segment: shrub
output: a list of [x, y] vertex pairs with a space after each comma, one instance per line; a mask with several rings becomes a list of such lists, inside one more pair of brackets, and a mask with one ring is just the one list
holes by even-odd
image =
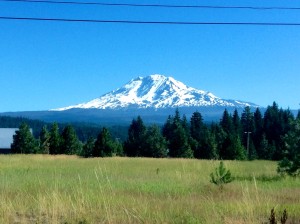
[[215, 168], [215, 172], [210, 174], [211, 179], [210, 182], [214, 184], [215, 184], [221, 188], [219, 189], [223, 189], [223, 185], [229, 183], [233, 181], [233, 177], [232, 179], [230, 170], [226, 169], [224, 165], [223, 161], [220, 161], [219, 167]]

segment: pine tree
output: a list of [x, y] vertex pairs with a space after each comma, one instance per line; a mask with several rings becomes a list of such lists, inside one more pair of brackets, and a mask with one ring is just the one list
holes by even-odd
[[247, 157], [246, 156], [245, 150], [241, 142], [240, 138], [235, 135], [228, 135], [226, 139], [224, 141], [222, 146], [222, 150], [220, 152], [220, 157], [221, 159], [238, 160], [243, 160]]
[[203, 157], [202, 149], [204, 137], [204, 128], [203, 119], [201, 113], [197, 112], [194, 112], [191, 117], [190, 124], [190, 134], [191, 138], [190, 138], [189, 142], [195, 158], [199, 158]]
[[167, 140], [171, 138], [172, 134], [173, 126], [172, 128], [173, 118], [170, 116], [172, 115], [169, 115], [164, 125], [163, 124], [162, 133], [163, 135]]
[[201, 143], [200, 154], [200, 158], [209, 159], [218, 159], [218, 155], [217, 148], [218, 144], [217, 143], [215, 134], [212, 132], [207, 128], [206, 128], [203, 133], [203, 139]]
[[190, 134], [190, 129], [186, 115], [184, 114], [182, 117], [182, 121], [181, 122], [182, 126], [185, 131], [186, 134], [189, 138]]
[[23, 153], [21, 154], [36, 153], [38, 150], [37, 142], [34, 138], [31, 132], [29, 127], [26, 123], [22, 123], [17, 131], [13, 137], [13, 142], [11, 145], [11, 149], [13, 153]]
[[187, 123], [186, 119], [181, 119], [180, 116], [178, 108], [177, 110], [176, 108], [175, 115], [173, 118], [167, 120], [167, 122], [164, 126], [163, 131], [164, 136], [167, 140], [168, 141], [169, 155], [172, 157], [180, 157], [189, 158], [193, 157], [193, 152], [191, 149], [189, 142], [189, 134], [188, 129], [186, 123]]
[[252, 142], [252, 137], [254, 133], [254, 117], [249, 106], [248, 106], [244, 108], [241, 118], [242, 130], [244, 134], [242, 140], [243, 145], [247, 150], [247, 155], [249, 159], [252, 158], [253, 160], [256, 154], [256, 150], [254, 147], [253, 140]]
[[210, 130], [212, 134], [215, 138], [216, 143], [217, 147], [217, 155], [219, 159], [222, 159], [223, 151], [223, 144], [228, 135], [222, 128], [219, 124], [215, 123], [212, 123], [210, 129]]
[[233, 124], [234, 130], [237, 135], [241, 136], [242, 130], [241, 122], [241, 118], [239, 116], [237, 109], [235, 109], [232, 117]]
[[143, 147], [145, 132], [146, 132], [146, 128], [141, 117], [139, 115], [136, 120], [134, 118], [128, 130], [128, 137], [124, 144], [124, 149], [126, 154], [133, 157], [142, 156]]
[[253, 143], [256, 150], [258, 159], [265, 159], [266, 157], [267, 142], [266, 141], [264, 132], [263, 127], [263, 120], [262, 115], [259, 108], [258, 107], [254, 113], [254, 131], [252, 135]]
[[71, 155], [71, 154], [75, 154], [79, 151], [81, 150], [81, 145], [77, 137], [76, 133], [74, 129], [71, 125], [67, 125], [63, 130], [61, 137], [61, 153]]
[[150, 157], [154, 157], [158, 158], [167, 157], [168, 154], [167, 143], [166, 139], [163, 137], [158, 126], [156, 125], [151, 125], [153, 126], [148, 127], [145, 135], [145, 141], [143, 151], [143, 156]]
[[228, 112], [226, 108], [223, 113], [222, 120], [221, 118], [220, 125], [224, 131], [228, 134], [232, 134], [234, 131], [232, 118], [230, 114]]
[[95, 144], [95, 140], [91, 137], [89, 137], [87, 141], [83, 146], [81, 151], [78, 153], [80, 157], [81, 156], [86, 158], [90, 157], [93, 157], [93, 153]]
[[285, 148], [286, 150], [284, 154], [284, 158], [279, 162], [278, 167], [278, 172], [281, 173], [286, 173], [292, 176], [299, 176], [300, 174], [300, 119], [297, 119], [293, 121], [292, 120], [291, 129], [285, 136], [284, 139], [286, 147]]
[[259, 153], [258, 156], [261, 160], [262, 159], [269, 160], [273, 158], [273, 155], [275, 150], [273, 146], [271, 145], [269, 145], [267, 138], [266, 140], [266, 136], [264, 133], [262, 136], [262, 139], [259, 146], [258, 147], [259, 150], [256, 152]]
[[43, 127], [40, 133], [40, 139], [39, 137], [40, 143], [40, 147], [39, 151], [44, 154], [49, 154], [50, 148], [50, 134], [47, 128], [47, 126], [43, 126]]
[[199, 142], [202, 140], [203, 130], [204, 127], [203, 120], [202, 116], [200, 112], [194, 112], [191, 117], [190, 124], [190, 133], [192, 138]]
[[111, 135], [108, 129], [104, 127], [100, 133], [99, 134], [95, 143], [94, 151], [93, 155], [96, 157], [110, 157], [116, 154], [116, 145], [113, 140], [112, 141]]
[[181, 124], [180, 124], [173, 126], [175, 127], [173, 131], [172, 138], [168, 141], [170, 142], [169, 147], [169, 152], [171, 157], [184, 158], [191, 158], [193, 157], [193, 153], [188, 142], [188, 138], [186, 135], [185, 129], [183, 128]]
[[50, 142], [49, 149], [49, 153], [52, 154], [61, 154], [61, 137], [59, 131], [58, 125], [57, 123], [53, 123], [50, 131], [50, 135], [49, 144]]
[[268, 107], [264, 115], [264, 129], [269, 145], [273, 145], [275, 150], [274, 154], [272, 159], [277, 160], [279, 160], [283, 158], [284, 154], [283, 149], [284, 151], [285, 144], [283, 140], [283, 138], [288, 132], [291, 128], [290, 123], [291, 125], [290, 120], [293, 120], [294, 118], [290, 111], [288, 110], [279, 109], [277, 104], [274, 102], [272, 106], [268, 106]]

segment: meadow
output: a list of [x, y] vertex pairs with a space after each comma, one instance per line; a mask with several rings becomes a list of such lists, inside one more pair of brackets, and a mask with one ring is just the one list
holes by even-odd
[[288, 223], [300, 223], [300, 180], [290, 177], [280, 178], [276, 172], [277, 163], [270, 161], [224, 161], [225, 165], [236, 179], [232, 183], [226, 184], [222, 190], [210, 182], [210, 174], [218, 165], [219, 161], [184, 159], [118, 158], [97, 158], [85, 159], [74, 156], [24, 155], [0, 155], [0, 223], [74, 223], [78, 224], [97, 223], [224, 223], [232, 224], [249, 223], [269, 223], [270, 211], [274, 207], [278, 218], [286, 208], [288, 215]]

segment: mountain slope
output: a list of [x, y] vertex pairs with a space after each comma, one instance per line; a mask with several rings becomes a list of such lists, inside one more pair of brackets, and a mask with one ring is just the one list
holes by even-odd
[[257, 107], [257, 105], [251, 103], [234, 100], [225, 100], [218, 97], [209, 92], [189, 87], [171, 77], [166, 77], [162, 75], [151, 75], [146, 77], [139, 77], [132, 80], [122, 87], [114, 91], [108, 93], [98, 98], [88, 102], [62, 108], [54, 109], [51, 111], [63, 111], [71, 109], [120, 109], [124, 108], [137, 109], [153, 108], [158, 109], [180, 107], [201, 107], [205, 106], [238, 107], [238, 108], [248, 106]]

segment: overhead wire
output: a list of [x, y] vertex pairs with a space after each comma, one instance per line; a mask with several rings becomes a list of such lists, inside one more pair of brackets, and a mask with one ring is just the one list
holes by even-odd
[[119, 3], [97, 2], [93, 2], [71, 1], [64, 1], [42, 0], [0, 0], [0, 2], [16, 2], [37, 3], [59, 4], [81, 5], [88, 5], [109, 6], [114, 6], [135, 7], [149, 7], [170, 8], [181, 8], [202, 9], [238, 9], [259, 10], [300, 10], [300, 7], [272, 7], [274, 6], [269, 7], [249, 6], [231, 6], [209, 5], [186, 5], [164, 4], [146, 4], [124, 3]]
[[[4, 16], [0, 16], [0, 20], [12, 20], [35, 21], [65, 22], [99, 23], [112, 23], [135, 24], [151, 24], [174, 25], [236, 25], [259, 26], [300, 26], [300, 23], [270, 22], [203, 22], [163, 21], [151, 21], [129, 20], [106, 20], [92, 19], [54, 18], [32, 17], [26, 17]], [[245, 6], [227, 6], [205, 5], [185, 5], [163, 4], [144, 4], [122, 3], [93, 2], [71, 1], [65, 1], [43, 0], [0, 0], [0, 2], [15, 2], [38, 3], [59, 4], [82, 5], [114, 6], [139, 7], [150, 7], [173, 8], [184, 8], [207, 9], [236, 9], [269, 10], [300, 10], [300, 7], [267, 7]]]
[[93, 23], [113, 23], [134, 24], [151, 24], [172, 25], [234, 25], [255, 26], [300, 26], [300, 23], [280, 23], [274, 22], [276, 23], [264, 22], [190, 22], [168, 21], [145, 21], [123, 20], [108, 20], [86, 19], [74, 19], [56, 18], [52, 18], [30, 17], [18, 17], [0, 16], [1, 21], [2, 20], [12, 20], [33, 21], [39, 21], [60, 22], [72, 22]]

